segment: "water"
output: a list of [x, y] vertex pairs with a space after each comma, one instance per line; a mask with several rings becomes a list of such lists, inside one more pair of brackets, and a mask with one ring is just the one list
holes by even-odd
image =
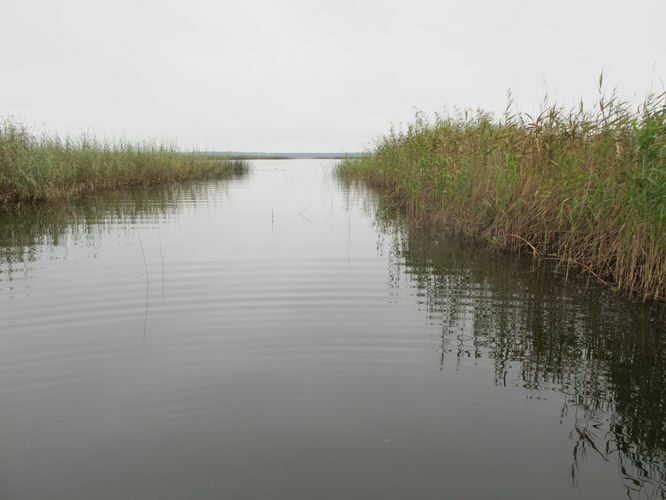
[[0, 499], [192, 499], [591, 498], [664, 498], [666, 487], [666, 357], [663, 317], [598, 288], [558, 277], [530, 261], [483, 250], [448, 235], [431, 235], [407, 225], [378, 198], [357, 186], [344, 186], [333, 177], [331, 161], [257, 161], [248, 177], [109, 194], [90, 201], [2, 215], [0, 224]]

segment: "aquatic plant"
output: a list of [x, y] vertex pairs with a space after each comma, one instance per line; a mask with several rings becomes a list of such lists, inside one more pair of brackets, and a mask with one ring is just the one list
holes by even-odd
[[14, 121], [8, 120], [0, 124], [0, 205], [66, 199], [126, 186], [144, 186], [176, 181], [209, 177], [224, 177], [248, 170], [247, 161], [222, 158], [212, 158], [194, 153], [182, 153], [170, 146], [149, 143], [133, 144], [125, 142], [108, 143], [85, 136], [73, 139], [54, 136], [35, 136], [24, 126]]
[[554, 259], [569, 269], [582, 270], [595, 279], [652, 300], [663, 300], [666, 295], [666, 94], [651, 95], [635, 110], [614, 94], [606, 96], [602, 93], [598, 103], [589, 111], [582, 104], [573, 110], [545, 103], [540, 114], [514, 113], [510, 104], [501, 120], [481, 111], [428, 119], [420, 112], [406, 130], [392, 131], [378, 141], [371, 156], [340, 162], [338, 176], [348, 181], [360, 180], [388, 195], [406, 210], [410, 218], [423, 225], [446, 226], [507, 249], [529, 252], [541, 258]]

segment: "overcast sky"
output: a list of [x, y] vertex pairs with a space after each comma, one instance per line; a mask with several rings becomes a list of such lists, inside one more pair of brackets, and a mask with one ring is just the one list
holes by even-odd
[[417, 109], [429, 113], [455, 108], [478, 107], [497, 112], [505, 107], [507, 89], [511, 89], [521, 110], [533, 110], [546, 92], [567, 104], [579, 98], [594, 99], [599, 72], [603, 69], [605, 81], [629, 98], [637, 99], [650, 89], [662, 90], [666, 76], [666, 0], [548, 0], [366, 1], [318, 0], [180, 0], [0, 0], [0, 117], [12, 116], [35, 129], [75, 134], [86, 130], [100, 137], [176, 141], [181, 147], [216, 150], [291, 151], [362, 151], [391, 126], [410, 121]]

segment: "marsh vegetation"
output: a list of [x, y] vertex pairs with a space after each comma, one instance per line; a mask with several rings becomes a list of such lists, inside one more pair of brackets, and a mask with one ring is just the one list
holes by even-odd
[[98, 140], [93, 137], [63, 138], [56, 136], [39, 136], [32, 133], [24, 126], [14, 121], [6, 121], [0, 124], [0, 205], [68, 199], [97, 192], [131, 186], [145, 186], [183, 180], [232, 176], [248, 169], [248, 163], [244, 160], [211, 157], [194, 153], [181, 153], [173, 146], [150, 143], [106, 142]]
[[386, 193], [405, 209], [411, 218], [423, 225], [446, 226], [507, 249], [529, 252], [542, 258], [556, 260], [569, 273], [570, 269], [581, 270], [593, 279], [640, 296], [644, 299], [660, 301], [666, 296], [666, 94], [650, 95], [637, 110], [615, 95], [603, 96], [591, 110], [582, 105], [570, 110], [546, 102], [538, 115], [513, 112], [511, 100], [505, 114], [499, 120], [484, 111], [428, 118], [421, 114], [404, 130], [392, 130], [378, 141], [370, 157], [342, 161], [337, 174], [347, 180], [360, 180]]

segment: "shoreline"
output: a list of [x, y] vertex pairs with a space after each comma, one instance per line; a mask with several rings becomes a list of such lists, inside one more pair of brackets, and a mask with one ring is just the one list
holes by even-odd
[[338, 165], [337, 175], [345, 181], [360, 181], [386, 195], [404, 209], [409, 219], [435, 228], [447, 226], [466, 235], [501, 248], [559, 262], [570, 270], [577, 269], [613, 288], [641, 297], [643, 301], [662, 302], [666, 296], [666, 94], [648, 98], [640, 109], [633, 113], [625, 103], [614, 99], [599, 102], [597, 111], [567, 111], [551, 106], [534, 118], [520, 114], [507, 116], [501, 122], [482, 112], [470, 117], [438, 118], [431, 123], [421, 115], [404, 131], [392, 132], [380, 140], [372, 154], [365, 158], [345, 160]]
[[210, 158], [199, 153], [182, 153], [169, 146], [149, 143], [108, 143], [84, 136], [76, 139], [39, 136], [34, 135], [22, 125], [7, 121], [0, 124], [0, 207], [15, 206], [26, 203], [40, 203], [67, 200], [106, 191], [135, 186], [149, 186], [184, 180], [231, 177], [248, 172], [249, 165], [246, 159], [222, 158]]

